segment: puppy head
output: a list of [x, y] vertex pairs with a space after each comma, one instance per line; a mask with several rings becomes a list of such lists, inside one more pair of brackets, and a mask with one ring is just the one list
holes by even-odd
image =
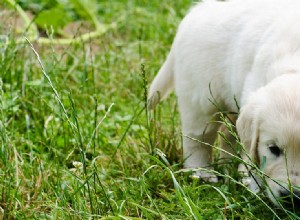
[[[237, 130], [241, 140], [250, 156], [260, 167], [267, 177], [266, 180], [268, 184], [267, 191], [270, 198], [276, 205], [278, 200], [284, 200], [287, 206], [292, 206], [291, 199], [291, 186], [300, 186], [300, 85], [300, 77], [296, 74], [287, 74], [277, 78], [258, 90], [250, 96], [247, 102], [241, 109], [241, 113], [237, 121]], [[300, 190], [295, 188], [293, 191], [294, 195], [293, 199], [294, 207], [300, 206]]]

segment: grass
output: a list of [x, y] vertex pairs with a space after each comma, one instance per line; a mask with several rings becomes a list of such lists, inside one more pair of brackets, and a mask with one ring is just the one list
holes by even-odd
[[[264, 194], [253, 195], [240, 182], [236, 170], [237, 161], [233, 160], [216, 170], [225, 176], [217, 184], [208, 184], [190, 179], [188, 172], [182, 172], [181, 143], [181, 133], [179, 119], [174, 95], [158, 107], [155, 112], [146, 112], [145, 105], [146, 85], [151, 81], [164, 60], [172, 42], [179, 22], [192, 4], [192, 1], [154, 0], [119, 0], [117, 1], [100, 1], [99, 19], [106, 23], [125, 17], [117, 26], [98, 38], [78, 44], [64, 45], [45, 45], [34, 43], [32, 47], [28, 41], [22, 44], [14, 43], [15, 35], [14, 29], [0, 23], [0, 31], [11, 40], [11, 44], [0, 44], [0, 68], [1, 72], [0, 95], [0, 216], [4, 219], [279, 219], [298, 219], [297, 216], [271, 204]], [[228, 169], [226, 176], [223, 172], [225, 165]], [[13, 13], [11, 20], [17, 19]]]

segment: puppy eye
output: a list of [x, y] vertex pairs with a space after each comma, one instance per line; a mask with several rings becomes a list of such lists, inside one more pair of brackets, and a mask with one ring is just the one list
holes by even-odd
[[272, 145], [268, 147], [270, 148], [269, 149], [273, 155], [274, 154], [277, 158], [278, 157], [280, 156], [282, 152], [280, 148], [276, 145]]

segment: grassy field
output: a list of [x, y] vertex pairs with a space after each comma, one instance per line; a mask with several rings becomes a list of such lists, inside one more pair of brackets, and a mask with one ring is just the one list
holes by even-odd
[[[5, 22], [0, 24], [1, 39], [8, 39], [9, 43], [0, 40], [0, 144], [0, 218], [7, 219], [298, 219], [294, 214], [276, 207], [262, 193], [255, 195], [251, 193], [239, 182], [240, 178], [235, 170], [238, 161], [233, 160], [222, 166], [222, 161], [218, 161], [217, 171], [225, 174], [224, 168], [228, 168], [226, 175], [217, 184], [209, 184], [188, 178], [190, 173], [182, 171], [181, 142], [181, 132], [175, 96], [160, 104], [155, 112], [148, 113], [145, 109], [146, 89], [166, 57], [180, 21], [194, 1], [188, 0], [112, 0], [98, 2], [97, 19], [106, 24], [117, 21], [116, 26], [96, 38], [77, 44], [69, 44], [33, 43], [33, 50], [29, 42], [17, 43], [16, 27], [19, 19], [16, 13], [10, 13], [3, 21], [15, 21], [12, 26], [7, 26]], [[13, 10], [3, 4], [2, 9]]]

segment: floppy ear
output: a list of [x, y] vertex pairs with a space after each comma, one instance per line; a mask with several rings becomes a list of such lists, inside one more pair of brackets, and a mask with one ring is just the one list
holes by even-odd
[[257, 111], [258, 111], [257, 106], [254, 102], [246, 104], [244, 107], [241, 108], [239, 117], [238, 118], [236, 125], [239, 136], [242, 143], [245, 147], [246, 151], [249, 155], [251, 159], [259, 164], [258, 149], [259, 137]]

